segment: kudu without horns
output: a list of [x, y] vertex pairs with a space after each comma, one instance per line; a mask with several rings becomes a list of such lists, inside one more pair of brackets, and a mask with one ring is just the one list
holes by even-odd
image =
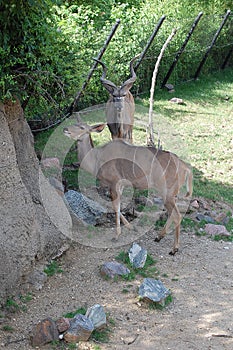
[[108, 187], [110, 191], [112, 203], [116, 216], [116, 241], [121, 233], [120, 221], [130, 229], [130, 224], [122, 214], [120, 210], [121, 198], [124, 186], [130, 183], [134, 188], [143, 189], [155, 188], [162, 197], [168, 214], [167, 222], [155, 240], [160, 241], [165, 235], [172, 223], [174, 223], [175, 229], [175, 233], [174, 244], [170, 254], [174, 255], [178, 251], [179, 245], [181, 215], [176, 204], [176, 197], [183, 185], [186, 184], [187, 190], [186, 197], [191, 196], [192, 192], [192, 173], [187, 164], [180, 159], [173, 153], [151, 147], [139, 146], [132, 145], [122, 140], [113, 140], [101, 147], [95, 148], [92, 141], [91, 132], [101, 132], [104, 128], [106, 124], [99, 124], [92, 126], [80, 122], [76, 125], [70, 126], [64, 129], [64, 134], [70, 138], [76, 140], [78, 144], [78, 154], [81, 167], [85, 170], [93, 175], [100, 180], [101, 184]]
[[106, 105], [106, 114], [107, 124], [113, 140], [117, 138], [124, 139], [132, 143], [132, 135], [134, 120], [135, 105], [133, 96], [130, 91], [131, 88], [136, 79], [136, 74], [133, 67], [133, 62], [140, 56], [138, 55], [132, 59], [130, 63], [130, 67], [131, 77], [128, 79], [119, 87], [109, 80], [106, 79], [107, 71], [107, 67], [102, 61], [95, 59], [98, 63], [102, 65], [103, 69], [103, 73], [101, 79], [100, 77], [101, 82], [106, 89], [110, 95]]

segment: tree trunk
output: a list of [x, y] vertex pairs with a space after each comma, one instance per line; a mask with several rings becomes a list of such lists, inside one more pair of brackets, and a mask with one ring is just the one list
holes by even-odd
[[1, 147], [0, 158], [0, 282], [1, 286], [0, 291], [0, 302], [4, 301], [6, 297], [15, 293], [19, 289], [29, 272], [31, 272], [37, 260], [46, 259], [56, 254], [59, 249], [66, 241], [70, 241], [71, 235], [71, 219], [67, 209], [62, 199], [50, 185], [41, 172], [38, 160], [35, 153], [33, 143], [33, 136], [26, 121], [21, 107], [19, 101], [13, 102], [10, 101], [5, 104], [0, 104], [0, 143]]

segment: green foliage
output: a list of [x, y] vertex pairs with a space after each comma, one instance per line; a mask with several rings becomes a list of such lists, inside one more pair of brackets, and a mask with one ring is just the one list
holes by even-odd
[[64, 316], [66, 318], [73, 318], [75, 315], [80, 314], [85, 315], [87, 310], [85, 309], [87, 308], [81, 307], [76, 310], [71, 312], [66, 313]]
[[109, 339], [111, 333], [111, 329], [108, 327], [107, 327], [100, 330], [94, 330], [91, 335], [91, 339], [97, 342], [106, 343], [110, 340]]
[[5, 306], [6, 310], [10, 312], [14, 313], [20, 310], [20, 306], [19, 305], [13, 298], [8, 298], [10, 299], [7, 299]]
[[160, 303], [149, 301], [147, 302], [149, 307], [149, 309], [154, 310], [154, 309], [158, 310], [162, 310], [161, 311], [173, 301], [173, 298], [171, 294], [167, 296], [163, 302], [164, 303]]
[[48, 276], [52, 276], [57, 273], [62, 273], [63, 271], [61, 267], [59, 265], [57, 261], [53, 260], [44, 270], [44, 271]]
[[[145, 264], [143, 268], [133, 268], [131, 262], [130, 263], [128, 252], [122, 251], [116, 256], [116, 260], [121, 262], [127, 266], [130, 270], [130, 273], [126, 275], [123, 275], [122, 278], [127, 281], [130, 281], [135, 280], [136, 276], [139, 275], [145, 278], [148, 277], [153, 277], [159, 273], [156, 267], [154, 266], [156, 262], [151, 256], [150, 254], [147, 254], [147, 258]], [[126, 292], [125, 290], [124, 293]]]
[[9, 325], [4, 325], [2, 328], [3, 331], [12, 333], [13, 332], [16, 330], [11, 326]]
[[[158, 81], [159, 86], [171, 63], [182, 44], [197, 14], [202, 10], [204, 14], [174, 71], [170, 79], [172, 84], [192, 77], [198, 64], [221, 22], [223, 13], [232, 6], [232, 2], [220, 0], [211, 1], [169, 0], [162, 1], [156, 0], [119, 1], [109, 0], [94, 1], [32, 0], [12, 0], [6, 1], [0, 0], [0, 25], [1, 29], [0, 36], [0, 101], [15, 95], [20, 97], [27, 116], [31, 119], [43, 119], [52, 121], [59, 118], [70, 104], [77, 93], [81, 88], [93, 63], [93, 57], [97, 56], [111, 30], [112, 26], [119, 17], [121, 22], [103, 58], [108, 67], [108, 77], [118, 85], [129, 76], [129, 62], [134, 55], [142, 52], [160, 17], [165, 14], [166, 18], [143, 62], [137, 72], [138, 78], [133, 91], [149, 91], [150, 87], [152, 70], [163, 44], [171, 31], [172, 27], [178, 27], [177, 34], [166, 51], [159, 70]], [[216, 44], [203, 68], [203, 74], [218, 69], [227, 53], [229, 41], [232, 36], [232, 18], [230, 18], [224, 27]], [[100, 103], [107, 100], [107, 92], [103, 89], [99, 79], [103, 69], [99, 68], [94, 74], [79, 102], [79, 110], [88, 105]]]

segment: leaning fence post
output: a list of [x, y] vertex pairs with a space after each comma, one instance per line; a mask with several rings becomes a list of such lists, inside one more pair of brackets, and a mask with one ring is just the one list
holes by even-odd
[[221, 66], [221, 69], [224, 69], [226, 66], [233, 52], [233, 47], [231, 47], [226, 57], [225, 58], [225, 59]]
[[194, 79], [197, 79], [204, 64], [209, 54], [217, 39], [220, 33], [228, 18], [231, 12], [232, 11], [228, 10], [227, 11], [225, 15], [219, 28], [215, 34], [209, 47], [208, 47], [206, 52], [194, 76]]
[[[77, 94], [74, 100], [70, 106], [69, 107], [67, 113], [67, 115], [71, 115], [74, 110], [75, 112], [75, 109], [81, 96], [87, 85], [92, 76], [94, 71], [96, 68], [98, 64], [98, 63], [96, 60], [95, 62], [90, 70], [86, 79], [82, 86], [80, 91]], [[119, 26], [120, 22], [120, 20], [118, 19], [115, 24], [112, 28], [110, 33], [105, 42], [97, 57], [95, 58], [98, 60], [100, 60], [104, 53], [107, 47], [115, 33], [118, 26]]]
[[134, 68], [135, 73], [136, 72], [143, 59], [145, 55], [152, 43], [159, 30], [162, 25], [164, 20], [165, 20], [166, 16], [164, 14], [160, 19], [155, 28], [144, 49], [140, 56], [138, 61]]
[[161, 85], [161, 88], [163, 88], [167, 82], [171, 75], [179, 59], [179, 58], [183, 52], [189, 40], [197, 25], [203, 14], [204, 13], [200, 12], [194, 21], [190, 30], [183, 44], [177, 53], [174, 59], [172, 64], [169, 69]]

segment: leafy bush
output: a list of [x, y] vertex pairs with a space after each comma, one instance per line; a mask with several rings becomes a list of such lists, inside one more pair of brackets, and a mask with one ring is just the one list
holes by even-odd
[[[158, 55], [165, 41], [173, 27], [179, 28], [177, 34], [166, 51], [159, 70], [158, 81], [159, 86], [190, 29], [194, 19], [201, 10], [204, 14], [174, 71], [169, 82], [175, 83], [192, 78], [199, 63], [211, 41], [222, 20], [222, 16], [228, 8], [232, 7], [232, 2], [220, 0], [210, 1], [171, 0], [162, 2], [158, 0], [117, 1], [111, 0], [92, 1], [32, 0], [10, 0], [6, 2], [0, 0], [0, 23], [2, 30], [0, 34], [0, 100], [19, 96], [28, 118], [38, 119], [42, 118], [51, 120], [59, 117], [73, 101], [74, 97], [81, 88], [93, 63], [93, 57], [97, 56], [111, 30], [112, 26], [119, 17], [121, 22], [103, 58], [108, 67], [108, 78], [118, 84], [127, 79], [129, 72], [129, 62], [134, 55], [141, 53], [160, 18], [165, 13], [166, 18], [153, 43], [137, 72], [138, 78], [132, 92], [148, 92], [150, 88], [152, 72]], [[232, 17], [230, 17], [223, 29], [214, 49], [203, 68], [203, 74], [218, 69], [226, 56], [229, 49], [229, 41], [232, 36]], [[102, 71], [100, 67], [94, 74], [79, 102], [79, 110], [89, 105], [101, 103], [107, 100], [107, 94], [99, 80]]]

